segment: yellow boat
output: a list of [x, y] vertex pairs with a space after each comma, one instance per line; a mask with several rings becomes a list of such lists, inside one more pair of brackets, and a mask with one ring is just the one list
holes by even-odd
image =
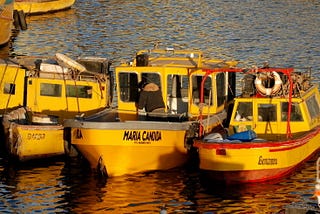
[[[208, 75], [204, 69], [221, 67], [226, 69], [237, 65], [236, 61], [226, 61], [218, 59], [205, 60], [201, 51], [183, 50], [167, 49], [142, 50], [137, 53], [135, 58], [130, 62], [115, 67], [117, 100], [118, 104], [117, 108], [105, 110], [89, 117], [66, 120], [63, 126], [71, 128], [71, 135], [69, 140], [90, 163], [92, 168], [110, 177], [152, 170], [164, 170], [181, 166], [187, 163], [188, 155], [192, 140], [198, 132], [200, 111], [203, 112], [204, 127], [203, 132], [209, 132], [227, 116], [224, 107], [227, 101], [227, 82], [231, 81], [231, 77], [222, 72]], [[139, 95], [139, 83], [144, 79], [156, 84], [160, 87], [164, 102], [167, 106], [162, 113], [158, 112], [142, 113], [137, 110], [137, 99]], [[204, 97], [205, 103], [200, 103], [199, 99], [201, 84], [205, 89]]]
[[223, 128], [221, 132], [209, 134], [200, 139], [195, 140], [194, 146], [199, 150], [200, 168], [210, 179], [227, 183], [242, 183], [270, 181], [280, 179], [288, 175], [293, 172], [306, 161], [319, 151], [320, 145], [320, 99], [318, 87], [311, 83], [311, 71], [306, 72], [289, 68], [266, 68], [262, 69], [245, 70], [243, 92], [239, 97], [235, 98], [227, 134]]
[[6, 136], [5, 143], [7, 149], [10, 155], [20, 161], [25, 161], [33, 159], [53, 157], [65, 154], [63, 135], [64, 131], [62, 125], [58, 123], [57, 117], [46, 115], [33, 113], [25, 107], [21, 107], [4, 114], [2, 122], [5, 136]]
[[38, 14], [51, 12], [55, 12], [61, 10], [69, 9], [75, 2], [75, 0], [15, 0], [14, 3], [14, 9], [18, 11], [22, 11], [26, 14]]
[[[56, 117], [59, 124], [62, 124], [63, 120], [69, 118], [73, 118], [78, 115], [92, 114], [110, 106], [112, 101], [112, 84], [109, 61], [105, 58], [91, 57], [83, 57], [75, 61], [64, 55], [57, 53], [55, 57], [33, 57], [27, 56], [0, 60], [0, 113], [4, 115], [8, 114], [19, 106], [27, 107], [31, 112], [54, 116]], [[35, 154], [39, 149], [38, 145], [39, 139], [33, 140], [32, 142], [17, 142], [11, 139], [12, 135], [9, 130], [5, 130], [5, 135], [8, 151], [11, 155], [20, 157], [21, 160], [37, 157]], [[51, 132], [58, 148], [63, 148], [63, 135], [60, 135], [62, 130], [54, 126], [47, 127], [39, 126], [32, 126], [16, 123], [17, 136], [32, 136], [37, 133], [47, 137], [41, 140], [49, 141]], [[41, 144], [48, 150], [42, 149], [41, 151], [45, 157], [45, 150], [50, 154], [52, 149], [50, 146], [44, 146], [50, 142]], [[26, 143], [30, 146], [26, 149], [16, 147]], [[19, 141], [25, 141], [28, 138], [22, 137]], [[70, 145], [65, 148], [72, 149]], [[7, 119], [7, 128], [9, 127]], [[51, 129], [56, 129], [56, 132]], [[38, 154], [39, 158], [42, 155]]]
[[112, 101], [112, 82], [109, 68], [110, 64], [107, 59], [95, 57], [85, 57], [81, 58], [76, 61], [62, 54], [57, 53], [55, 57], [20, 56], [22, 57], [3, 59], [0, 60], [0, 98], [2, 102], [0, 104], [0, 114], [7, 112], [11, 109], [20, 106], [30, 107], [31, 111], [45, 114], [58, 116], [60, 122], [67, 118], [72, 118], [79, 114], [91, 114], [110, 106]]
[[0, 42], [0, 46], [7, 44], [10, 40], [11, 36], [11, 32], [13, 28], [13, 7], [14, 1], [12, 0], [0, 0]]

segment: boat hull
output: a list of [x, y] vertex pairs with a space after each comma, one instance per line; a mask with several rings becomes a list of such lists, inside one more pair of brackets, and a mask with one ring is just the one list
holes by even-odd
[[12, 157], [20, 161], [25, 161], [35, 159], [51, 157], [65, 154], [65, 147], [63, 138], [64, 134], [64, 127], [58, 123], [57, 118], [58, 117], [41, 114], [37, 114], [30, 112], [27, 108], [21, 107], [3, 115], [2, 123], [5, 137], [5, 144], [8, 154]]
[[188, 158], [187, 151], [183, 142], [185, 138], [186, 130], [167, 130], [151, 129], [146, 127], [142, 129], [127, 128], [114, 129], [72, 129], [72, 143], [89, 162], [92, 168], [100, 170], [101, 173], [106, 173], [108, 177], [118, 176], [135, 173], [153, 170], [164, 170], [181, 166], [186, 163]]
[[200, 165], [200, 169], [204, 171], [209, 178], [227, 183], [240, 183], [261, 182], [273, 180], [282, 178], [288, 175], [297, 169], [302, 164], [318, 152], [320, 147], [319, 143], [320, 139], [320, 128], [316, 128], [303, 136], [292, 140], [273, 142], [235, 142], [237, 143], [228, 142], [212, 143], [200, 141], [196, 141], [195, 144], [199, 151]]
[[21, 10], [26, 14], [38, 14], [52, 12], [63, 10], [70, 8], [75, 2], [75, 0], [47, 0], [43, 1], [35, 0], [15, 0], [14, 7], [15, 10]]
[[3, 4], [1, 4], [0, 13], [0, 46], [7, 44], [10, 40], [11, 36], [11, 32], [13, 28], [13, 1], [9, 0], [8, 0]]
[[62, 155], [65, 153], [64, 147], [63, 134], [63, 126], [59, 125], [23, 125], [12, 123], [9, 128], [5, 134], [7, 138], [6, 142], [6, 146], [9, 154], [20, 161], [25, 161], [33, 159], [45, 158]]

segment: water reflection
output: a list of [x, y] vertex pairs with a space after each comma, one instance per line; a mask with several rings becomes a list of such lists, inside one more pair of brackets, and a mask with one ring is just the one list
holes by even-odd
[[[311, 204], [316, 207], [317, 199], [313, 197], [316, 173], [315, 170], [316, 169], [314, 160], [307, 162], [305, 167], [300, 172], [299, 170], [290, 177], [269, 183], [264, 183], [240, 185], [232, 185], [226, 186], [214, 184], [202, 177], [202, 183], [206, 190], [206, 193], [211, 195], [215, 199], [210, 198], [206, 201], [201, 201], [205, 207], [205, 211], [225, 211], [229, 213], [236, 212], [234, 211], [245, 213], [277, 213], [284, 210], [287, 205], [295, 202], [302, 201], [306, 204]], [[213, 203], [207, 203], [210, 201], [216, 201]]]
[[50, 212], [65, 212], [80, 213], [84, 211], [88, 213], [159, 213], [161, 207], [165, 207], [167, 213], [278, 213], [283, 210], [286, 205], [300, 201], [316, 206], [316, 200], [313, 195], [315, 180], [315, 167], [313, 161], [307, 162], [303, 169], [292, 176], [277, 183], [269, 183], [246, 185], [223, 186], [204, 181], [201, 175], [198, 171], [183, 169], [143, 173], [106, 179], [99, 177], [90, 170], [86, 162], [82, 160], [77, 161], [55, 162], [50, 165], [35, 167], [7, 168], [1, 174], [2, 180], [1, 191], [6, 203], [0, 206], [1, 211], [12, 211], [17, 212], [23, 209], [27, 212], [43, 210]]
[[99, 178], [87, 180], [79, 188], [73, 189], [77, 193], [77, 198], [72, 198], [72, 204], [77, 204], [82, 206], [72, 208], [74, 212], [79, 213], [85, 206], [88, 211], [93, 212], [129, 213], [145, 212], [146, 213], [155, 213], [159, 212], [162, 206], [173, 206], [172, 210], [176, 209], [173, 207], [180, 207], [186, 203], [180, 191], [179, 190], [185, 187], [183, 176], [173, 170], [174, 171], [148, 173], [117, 177], [108, 179], [104, 183], [103, 179]]
[[57, 162], [52, 165], [49, 165], [53, 163], [38, 164], [34, 164], [24, 166], [20, 166], [12, 163], [4, 163], [4, 167], [1, 171], [1, 185], [0, 189], [2, 201], [0, 205], [0, 212], [10, 212], [19, 213], [21, 212], [30, 213], [34, 211], [43, 212], [49, 211], [50, 212], [59, 212], [63, 211], [59, 207], [62, 203], [65, 187], [61, 181], [62, 178], [61, 171], [64, 166], [64, 162]]

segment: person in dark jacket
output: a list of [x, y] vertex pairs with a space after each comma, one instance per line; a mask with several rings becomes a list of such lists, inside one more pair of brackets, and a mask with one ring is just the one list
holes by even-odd
[[142, 110], [144, 108], [146, 112], [164, 112], [165, 110], [165, 106], [160, 88], [154, 83], [147, 83], [145, 84], [144, 84], [139, 96], [138, 107], [139, 110]]

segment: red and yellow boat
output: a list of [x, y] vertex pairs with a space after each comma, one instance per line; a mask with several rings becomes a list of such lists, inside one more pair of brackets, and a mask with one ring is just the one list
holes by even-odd
[[[227, 183], [244, 183], [269, 181], [281, 178], [288, 175], [293, 172], [306, 161], [319, 151], [320, 145], [320, 99], [318, 87], [311, 83], [311, 70], [304, 72], [298, 71], [291, 68], [263, 68], [259, 69], [253, 69], [245, 73], [242, 93], [234, 101], [232, 113], [229, 117], [228, 129], [222, 129], [216, 133], [212, 133], [194, 141], [194, 146], [198, 149], [200, 162], [200, 169], [205, 173], [208, 178]], [[241, 72], [246, 71], [241, 69]]]

